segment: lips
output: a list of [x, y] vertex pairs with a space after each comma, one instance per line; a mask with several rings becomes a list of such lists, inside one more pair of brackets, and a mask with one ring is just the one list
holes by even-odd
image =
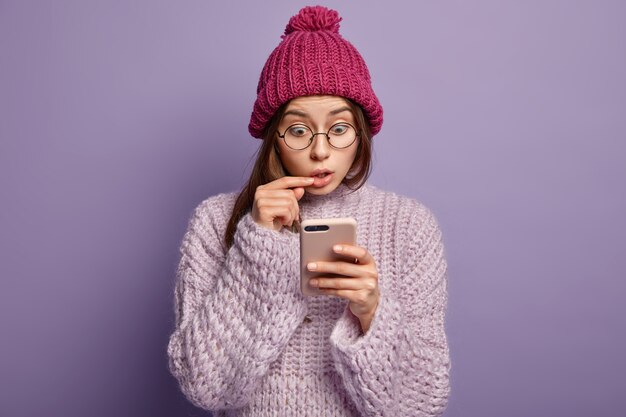
[[314, 178], [314, 183], [311, 185], [316, 188], [324, 187], [330, 183], [333, 177], [333, 172], [327, 169], [316, 169], [309, 175]]

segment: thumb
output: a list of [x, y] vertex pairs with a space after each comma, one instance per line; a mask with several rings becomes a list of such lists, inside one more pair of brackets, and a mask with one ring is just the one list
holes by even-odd
[[293, 191], [297, 200], [300, 200], [303, 196], [305, 192], [304, 188], [300, 187], [296, 187], [298, 188], [294, 188]]

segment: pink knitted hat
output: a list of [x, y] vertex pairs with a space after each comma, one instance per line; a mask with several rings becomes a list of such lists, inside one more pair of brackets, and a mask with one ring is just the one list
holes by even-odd
[[383, 110], [372, 88], [370, 75], [364, 60], [354, 46], [339, 34], [339, 23], [342, 19], [336, 11], [322, 6], [302, 8], [298, 14], [292, 17], [287, 25], [281, 42], [270, 55], [261, 73], [257, 89], [257, 95], [249, 125], [249, 131], [253, 137], [262, 138], [264, 128], [278, 108], [284, 103], [296, 97], [314, 95], [335, 95], [350, 99], [360, 105], [366, 113], [373, 136], [380, 131], [383, 120]]

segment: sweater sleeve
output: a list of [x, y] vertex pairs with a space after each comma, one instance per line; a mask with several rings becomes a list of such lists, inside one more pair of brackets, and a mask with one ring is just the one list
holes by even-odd
[[398, 257], [404, 261], [398, 268], [402, 276], [385, 278], [399, 281], [395, 295], [382, 287], [378, 308], [367, 332], [362, 334], [359, 321], [347, 307], [331, 334], [331, 350], [337, 371], [341, 376], [345, 387], [362, 415], [367, 416], [440, 416], [446, 408], [449, 391], [450, 358], [444, 327], [445, 310], [447, 303], [447, 266], [445, 258], [441, 232], [432, 213], [426, 208], [426, 215], [419, 226], [415, 224], [405, 229], [415, 232], [406, 234], [407, 243]]
[[298, 255], [286, 231], [276, 232], [257, 225], [248, 212], [237, 225], [233, 246], [227, 251], [223, 250], [221, 228], [215, 221], [216, 208], [201, 206], [196, 209], [183, 240], [174, 293], [175, 315], [175, 328], [168, 343], [169, 370], [178, 381], [182, 391], [193, 404], [208, 410], [239, 408], [247, 404], [273, 361], [277, 359], [307, 312], [307, 304], [299, 289], [299, 283], [292, 279], [298, 274], [297, 263]]

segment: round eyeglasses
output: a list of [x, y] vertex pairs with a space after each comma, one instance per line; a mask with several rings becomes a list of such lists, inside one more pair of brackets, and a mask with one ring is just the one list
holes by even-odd
[[334, 148], [341, 149], [346, 148], [353, 144], [359, 135], [354, 126], [346, 122], [340, 122], [331, 126], [328, 132], [313, 133], [309, 127], [301, 123], [297, 123], [289, 126], [282, 135], [277, 131], [279, 137], [283, 139], [288, 147], [295, 150], [303, 150], [310, 146], [316, 135], [325, 135], [330, 145]]

